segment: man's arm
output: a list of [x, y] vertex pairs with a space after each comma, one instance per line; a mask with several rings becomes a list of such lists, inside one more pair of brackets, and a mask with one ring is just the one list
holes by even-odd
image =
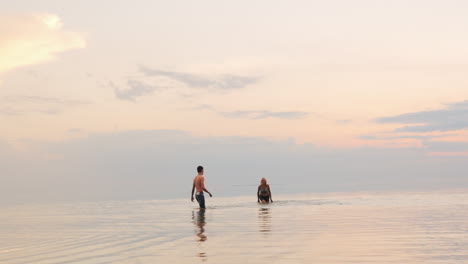
[[205, 187], [204, 182], [204, 178], [202, 178], [201, 183], [202, 190], [206, 192], [210, 195], [211, 198], [212, 196], [212, 195]]
[[194, 180], [192, 189], [191, 194], [191, 200], [193, 203], [194, 200], [194, 196], [193, 198], [195, 187], [195, 180]]

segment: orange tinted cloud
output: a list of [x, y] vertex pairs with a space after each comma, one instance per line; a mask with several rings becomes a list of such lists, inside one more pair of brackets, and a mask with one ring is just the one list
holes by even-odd
[[453, 156], [468, 156], [468, 151], [464, 151], [462, 152], [430, 152], [426, 155], [431, 156], [444, 156], [448, 157]]
[[80, 48], [84, 48], [86, 44], [83, 36], [79, 33], [67, 31], [63, 29], [61, 20], [57, 15], [49, 14], [22, 14], [20, 15], [0, 15], [0, 73], [2, 73], [22, 66], [40, 63], [54, 59], [57, 53], [72, 49]]

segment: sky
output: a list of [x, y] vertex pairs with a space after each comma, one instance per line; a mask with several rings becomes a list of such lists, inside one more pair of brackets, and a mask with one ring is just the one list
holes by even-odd
[[205, 165], [207, 186], [215, 195], [226, 196], [253, 193], [261, 177], [266, 177], [278, 193], [354, 191], [415, 190], [468, 187], [468, 111], [468, 22], [466, 1], [403, 0], [259, 1], [148, 1], [58, 1], [0, 1], [0, 203], [11, 203], [181, 198], [189, 195], [192, 179], [198, 165]]

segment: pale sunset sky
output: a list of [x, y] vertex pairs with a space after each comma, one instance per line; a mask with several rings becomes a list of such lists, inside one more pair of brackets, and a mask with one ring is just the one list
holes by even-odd
[[219, 196], [249, 194], [262, 177], [266, 177], [278, 192], [366, 191], [468, 187], [468, 2], [459, 0], [421, 0], [243, 1], [151, 1], [147, 0], [129, 1], [51, 1], [0, 1], [0, 200], [5, 203], [45, 201], [63, 201], [178, 198], [188, 197], [196, 166], [200, 164], [206, 167], [207, 183]]

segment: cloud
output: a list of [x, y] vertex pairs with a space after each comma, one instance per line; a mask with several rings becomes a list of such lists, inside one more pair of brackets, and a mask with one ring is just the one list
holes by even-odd
[[11, 95], [9, 96], [4, 96], [2, 101], [4, 102], [17, 103], [21, 103], [44, 104], [50, 104], [66, 106], [74, 106], [87, 105], [92, 103], [90, 101], [78, 100], [60, 98], [29, 95]]
[[425, 111], [402, 114], [401, 115], [379, 118], [374, 121], [385, 124], [410, 124], [410, 125], [401, 127], [396, 129], [395, 132], [416, 132], [423, 133], [421, 132], [448, 131], [454, 131], [468, 128], [468, 100], [461, 102], [450, 104], [444, 109], [429, 111]]
[[257, 110], [241, 111], [223, 111], [217, 110], [214, 106], [206, 104], [202, 104], [192, 107], [184, 108], [190, 110], [204, 110], [213, 112], [223, 116], [227, 118], [236, 119], [265, 119], [269, 118], [288, 119], [299, 119], [307, 117], [310, 113], [306, 112], [296, 111], [277, 111], [261, 110], [255, 111]]
[[56, 115], [62, 113], [63, 113], [63, 109], [53, 108], [26, 108], [22, 107], [22, 108], [17, 107], [13, 108], [9, 107], [5, 107], [0, 109], [0, 115], [15, 116], [24, 115], [30, 113], [36, 113], [50, 115]]
[[433, 152], [464, 152], [468, 151], [468, 142], [454, 142], [434, 141], [428, 141], [427, 143], [426, 141], [426, 146]]
[[[58, 142], [37, 142], [27, 148], [34, 152], [20, 153], [0, 142], [0, 203], [52, 201], [63, 201], [182, 198], [191, 190], [179, 187], [190, 183], [198, 165], [205, 165], [206, 183], [211, 192], [220, 196], [241, 195], [252, 195], [252, 188], [233, 187], [233, 185], [255, 185], [266, 174], [275, 193], [372, 190], [394, 190], [468, 186], [466, 158], [430, 156], [426, 153], [449, 152], [465, 152], [467, 148], [446, 148], [447, 144], [430, 146], [426, 149], [419, 148], [395, 149], [370, 148], [340, 149], [319, 148], [309, 144], [297, 144], [290, 140], [276, 141], [258, 137], [199, 137], [185, 131], [171, 130], [137, 130], [109, 133], [91, 134], [87, 137]], [[165, 186], [155, 192], [157, 186]]]
[[56, 54], [62, 52], [73, 49], [84, 48], [86, 44], [83, 36], [79, 33], [63, 30], [61, 20], [57, 15], [44, 13], [43, 14], [0, 15], [0, 73], [5, 72], [23, 66], [49, 61], [55, 58]]
[[365, 140], [385, 140], [404, 139], [417, 139], [428, 140], [434, 138], [440, 137], [444, 137], [446, 135], [362, 135], [358, 138]]
[[216, 109], [212, 106], [207, 104], [202, 104], [195, 106], [191, 107], [187, 107], [183, 109], [190, 110], [206, 110], [215, 111], [216, 113]]
[[67, 132], [71, 134], [78, 134], [83, 132], [83, 130], [79, 128], [69, 128]]
[[336, 123], [342, 125], [346, 125], [351, 123], [353, 121], [350, 119], [343, 119], [339, 120], [336, 120]]
[[[119, 99], [135, 102], [137, 98], [153, 94], [157, 90], [161, 91], [170, 87], [177, 86], [174, 82], [180, 83], [186, 87], [204, 89], [212, 91], [214, 90], [225, 91], [239, 89], [243, 88], [248, 85], [256, 82], [259, 79], [255, 77], [247, 77], [232, 75], [223, 75], [212, 78], [185, 73], [159, 70], [148, 68], [149, 67], [139, 66], [139, 72], [143, 74], [146, 80], [155, 77], [157, 80], [152, 79], [153, 84], [156, 81], [158, 85], [151, 85], [140, 80], [132, 79], [128, 80], [126, 84], [128, 88], [122, 89], [112, 82], [108, 85], [113, 88], [115, 96]], [[193, 94], [186, 92], [180, 96], [187, 98], [193, 97]]]
[[64, 110], [64, 108], [82, 106], [92, 104], [92, 102], [83, 100], [66, 99], [66, 98], [49, 97], [30, 95], [8, 95], [10, 96], [5, 96], [0, 99], [2, 106], [0, 109], [0, 114], [13, 116], [17, 115], [21, 115], [29, 113], [38, 113], [50, 115], [54, 115], [62, 113]]
[[243, 118], [248, 119], [264, 119], [268, 118], [291, 119], [298, 119], [306, 117], [310, 113], [306, 112], [294, 111], [276, 112], [272, 111], [268, 111], [262, 110], [264, 111], [244, 111], [222, 112], [217, 112], [224, 116], [228, 118], [241, 119]]
[[466, 152], [431, 152], [426, 155], [430, 156], [434, 156], [449, 157], [467, 157], [468, 155], [468, 151], [464, 151]]
[[115, 95], [118, 99], [130, 101], [136, 101], [136, 98], [139, 97], [149, 95], [153, 93], [155, 91], [162, 88], [156, 86], [147, 84], [139, 81], [137, 80], [128, 80], [127, 83], [128, 89], [120, 89], [114, 85], [111, 81], [110, 86], [114, 88], [114, 91]]
[[160, 70], [154, 69], [149, 68], [144, 66], [140, 66], [139, 71], [148, 77], [162, 77], [171, 79], [181, 83], [189, 87], [196, 88], [200, 88], [222, 90], [234, 90], [243, 88], [258, 81], [259, 77], [250, 77], [234, 75], [223, 75], [210, 78], [203, 76], [186, 73]]

